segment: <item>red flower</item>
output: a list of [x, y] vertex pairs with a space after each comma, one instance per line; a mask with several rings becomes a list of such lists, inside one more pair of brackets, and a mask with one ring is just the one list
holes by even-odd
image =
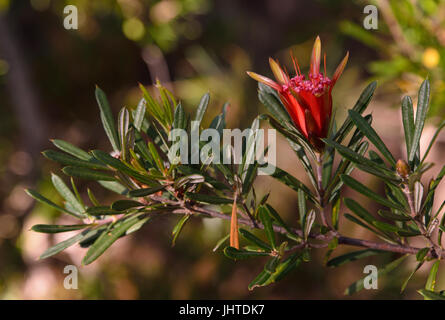
[[326, 137], [328, 132], [332, 111], [332, 97], [331, 93], [334, 86], [344, 69], [348, 59], [349, 51], [337, 68], [331, 80], [326, 75], [326, 56], [324, 56], [324, 73], [320, 73], [321, 47], [321, 42], [318, 36], [314, 44], [308, 78], [301, 74], [297, 61], [292, 57], [293, 62], [296, 75], [291, 79], [275, 60], [269, 58], [270, 66], [275, 77], [276, 81], [270, 79], [252, 72], [247, 72], [250, 77], [267, 85], [277, 91], [281, 101], [287, 110], [296, 127], [316, 149], [322, 150], [324, 145], [320, 139]]

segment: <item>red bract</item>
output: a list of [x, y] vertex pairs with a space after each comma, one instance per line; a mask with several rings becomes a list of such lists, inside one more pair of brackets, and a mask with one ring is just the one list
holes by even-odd
[[307, 78], [301, 74], [297, 61], [292, 57], [293, 62], [296, 75], [292, 78], [280, 67], [277, 61], [269, 57], [269, 62], [276, 81], [252, 72], [247, 72], [249, 76], [256, 80], [265, 84], [277, 91], [281, 101], [287, 110], [296, 127], [304, 136], [318, 151], [322, 150], [324, 145], [319, 138], [325, 138], [327, 135], [332, 112], [332, 97], [331, 93], [334, 86], [344, 69], [348, 59], [349, 51], [338, 66], [332, 78], [326, 77], [326, 55], [324, 58], [324, 73], [320, 73], [321, 47], [321, 42], [319, 36], [315, 41], [312, 53], [309, 73]]

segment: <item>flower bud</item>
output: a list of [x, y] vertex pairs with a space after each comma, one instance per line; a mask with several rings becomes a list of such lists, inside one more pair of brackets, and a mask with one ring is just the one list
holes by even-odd
[[410, 172], [410, 168], [408, 164], [404, 161], [405, 160], [399, 159], [396, 164], [396, 170], [399, 175], [403, 178], [407, 178]]

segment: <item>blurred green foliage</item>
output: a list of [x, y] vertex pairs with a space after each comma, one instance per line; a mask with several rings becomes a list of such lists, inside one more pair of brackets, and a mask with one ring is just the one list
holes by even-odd
[[363, 28], [362, 22], [345, 20], [339, 24], [342, 32], [356, 39], [377, 52], [379, 58], [368, 63], [368, 68], [374, 78], [381, 81], [394, 83], [403, 94], [414, 95], [418, 86], [428, 76], [432, 87], [431, 109], [430, 116], [445, 117], [445, 111], [443, 107], [445, 101], [445, 1], [441, 0], [376, 0], [372, 1], [360, 1], [365, 5], [371, 3], [378, 7], [378, 30], [367, 30]]

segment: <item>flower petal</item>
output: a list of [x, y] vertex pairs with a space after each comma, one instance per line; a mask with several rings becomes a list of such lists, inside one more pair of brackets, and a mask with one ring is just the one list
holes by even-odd
[[253, 72], [248, 71], [247, 73], [250, 77], [259, 82], [263, 83], [268, 86], [278, 91], [279, 91], [281, 90], [281, 86], [277, 83], [271, 79]]
[[269, 63], [272, 71], [278, 83], [283, 84], [287, 84], [289, 81], [289, 79], [287, 75], [281, 68], [277, 62], [271, 58], [269, 58]]
[[333, 87], [338, 79], [342, 73], [347, 63], [349, 56], [349, 50], [341, 62], [338, 66], [332, 78], [331, 88], [332, 87]]
[[310, 68], [310, 74], [313, 76], [317, 76], [319, 73], [320, 68], [321, 52], [321, 41], [319, 36], [318, 35], [314, 43], [311, 59]]

